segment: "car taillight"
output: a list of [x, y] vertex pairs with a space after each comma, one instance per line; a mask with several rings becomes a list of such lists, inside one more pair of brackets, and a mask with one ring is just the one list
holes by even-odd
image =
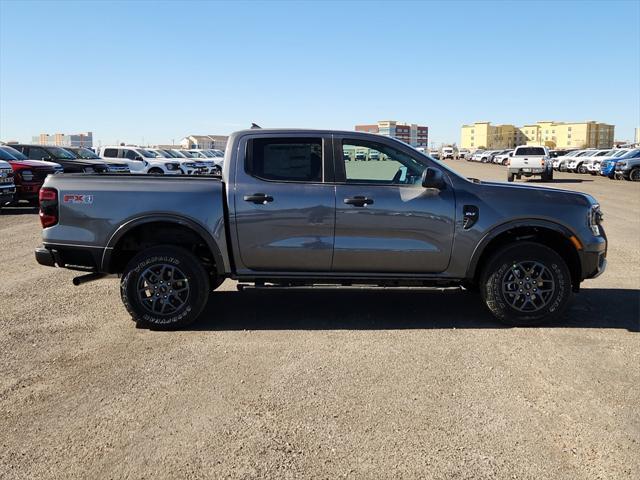
[[58, 223], [58, 195], [56, 189], [44, 187], [39, 190], [39, 215], [42, 226], [44, 228], [50, 227]]

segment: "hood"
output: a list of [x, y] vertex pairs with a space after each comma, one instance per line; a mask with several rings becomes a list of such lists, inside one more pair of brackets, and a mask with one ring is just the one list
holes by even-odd
[[494, 182], [481, 182], [477, 184], [482, 190], [481, 194], [494, 195], [499, 198], [506, 199], [512, 198], [525, 200], [531, 202], [543, 202], [550, 206], [558, 206], [562, 204], [577, 204], [586, 206], [598, 203], [595, 198], [585, 193], [569, 190], [526, 184]]
[[75, 159], [60, 159], [59, 161], [63, 162], [64, 163], [69, 163], [74, 165], [83, 166], [105, 165], [106, 162], [104, 160], [92, 159], [81, 159], [77, 158]]
[[52, 168], [61, 167], [58, 163], [46, 161], [34, 160], [14, 160], [10, 161], [11, 166], [26, 168], [38, 168], [48, 167]]

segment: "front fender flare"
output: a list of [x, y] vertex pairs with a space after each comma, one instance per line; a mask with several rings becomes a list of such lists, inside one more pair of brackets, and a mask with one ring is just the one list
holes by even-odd
[[498, 236], [512, 229], [520, 227], [536, 227], [545, 228], [556, 232], [568, 239], [576, 234], [567, 227], [558, 223], [547, 220], [539, 219], [521, 219], [509, 221], [494, 227], [485, 234], [476, 246], [472, 254], [471, 259], [467, 268], [466, 278], [471, 279], [475, 277], [477, 267], [479, 261], [487, 246]]

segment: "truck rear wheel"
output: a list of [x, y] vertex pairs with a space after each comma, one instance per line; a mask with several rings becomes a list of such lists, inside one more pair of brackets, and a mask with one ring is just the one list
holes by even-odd
[[511, 173], [509, 173], [507, 178], [508, 182], [513, 182], [515, 177], [515, 174]]
[[209, 295], [210, 284], [207, 272], [199, 260], [188, 250], [171, 245], [151, 247], [139, 253], [132, 258], [124, 270], [121, 282], [121, 297], [126, 309], [135, 321], [140, 325], [156, 329], [167, 330], [176, 329], [187, 325], [196, 320], [206, 305]]
[[480, 282], [480, 290], [483, 300], [495, 317], [502, 322], [515, 326], [537, 325], [549, 322], [560, 316], [567, 306], [571, 295], [571, 279], [569, 269], [561, 257], [553, 250], [543, 245], [532, 242], [519, 242], [502, 249], [492, 256], [484, 268]]

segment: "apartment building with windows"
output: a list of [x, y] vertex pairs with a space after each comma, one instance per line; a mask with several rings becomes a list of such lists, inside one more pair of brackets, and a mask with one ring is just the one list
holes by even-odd
[[540, 121], [534, 124], [529, 124], [519, 127], [512, 125], [492, 125], [488, 122], [478, 122], [468, 125], [463, 125], [461, 129], [461, 147], [470, 149], [485, 148], [491, 149], [512, 148], [518, 145], [542, 145], [552, 148], [609, 148], [613, 146], [615, 125], [592, 121], [582, 122], [568, 122]]
[[354, 126], [356, 131], [380, 134], [398, 139], [415, 147], [428, 147], [428, 127], [416, 124], [403, 123], [391, 120], [378, 121], [376, 124], [363, 124]]
[[32, 136], [32, 143], [44, 145], [67, 147], [85, 147], [89, 148], [93, 147], [93, 136], [91, 131], [68, 135], [63, 133], [58, 133], [52, 134], [42, 133], [37, 136]]

